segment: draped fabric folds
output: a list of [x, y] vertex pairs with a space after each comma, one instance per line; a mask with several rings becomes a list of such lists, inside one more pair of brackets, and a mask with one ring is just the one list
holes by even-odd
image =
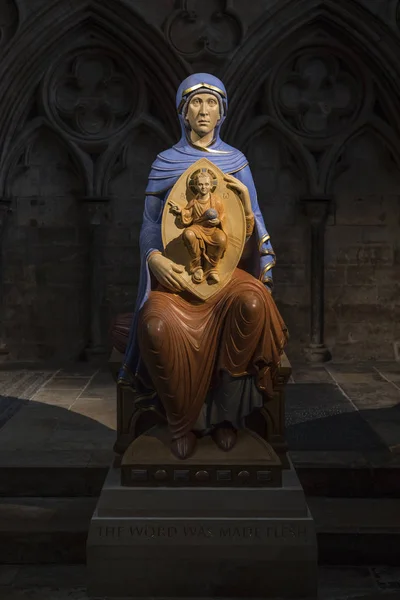
[[207, 303], [193, 303], [183, 296], [169, 292], [160, 286], [151, 292], [148, 300], [141, 311], [138, 330], [138, 339], [143, 363], [138, 375], [147, 387], [154, 386], [166, 410], [170, 429], [174, 437], [179, 437], [189, 432], [195, 424], [210, 387], [218, 385], [223, 370], [234, 377], [253, 376], [257, 386], [267, 399], [273, 395], [273, 379], [287, 336], [286, 328], [273, 300], [262, 284], [244, 271], [237, 268], [229, 284]]

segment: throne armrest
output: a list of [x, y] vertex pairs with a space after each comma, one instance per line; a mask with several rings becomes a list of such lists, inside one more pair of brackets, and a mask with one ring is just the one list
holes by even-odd
[[288, 382], [291, 376], [292, 368], [288, 358], [285, 352], [283, 352], [274, 383], [274, 389], [278, 391], [282, 389]]

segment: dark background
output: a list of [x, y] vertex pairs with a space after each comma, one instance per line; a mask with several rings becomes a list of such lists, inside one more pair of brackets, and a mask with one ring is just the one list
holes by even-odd
[[278, 259], [274, 274], [276, 300], [292, 336], [287, 352], [292, 360], [302, 359], [310, 340], [310, 311], [313, 301], [310, 291], [310, 219], [303, 210], [308, 198], [320, 199], [330, 209], [325, 228], [325, 341], [335, 360], [393, 359], [400, 332], [400, 238], [399, 234], [400, 192], [400, 20], [397, 0], [232, 0], [167, 1], [163, 0], [0, 0], [0, 211], [2, 264], [0, 274], [2, 305], [0, 331], [2, 357], [6, 360], [61, 360], [79, 358], [86, 347], [99, 352], [108, 350], [107, 330], [112, 315], [133, 309], [139, 268], [138, 238], [148, 172], [156, 153], [174, 143], [180, 135], [175, 110], [175, 90], [183, 78], [195, 71], [213, 72], [227, 84], [230, 106], [221, 137], [247, 154], [256, 182], [260, 206]]

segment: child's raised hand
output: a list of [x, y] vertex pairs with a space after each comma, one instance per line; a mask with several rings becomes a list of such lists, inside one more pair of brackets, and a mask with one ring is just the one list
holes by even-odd
[[170, 199], [168, 203], [170, 206], [170, 211], [175, 215], [180, 215], [182, 211], [180, 207], [175, 203], [171, 200]]

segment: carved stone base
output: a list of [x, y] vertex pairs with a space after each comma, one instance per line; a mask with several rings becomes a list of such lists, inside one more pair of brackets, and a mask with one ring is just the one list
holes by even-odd
[[306, 504], [303, 491], [292, 466], [283, 473], [283, 486], [278, 488], [204, 487], [125, 487], [120, 484], [120, 473], [111, 467], [91, 522], [87, 546], [88, 588], [90, 596], [107, 596], [117, 598], [158, 597], [217, 597], [276, 598], [317, 597], [317, 550], [314, 523]]
[[132, 442], [122, 458], [121, 467], [121, 483], [126, 486], [210, 486], [225, 487], [229, 486], [266, 487], [280, 487], [282, 482], [282, 464], [272, 447], [258, 435], [247, 429], [238, 432], [236, 444], [231, 451], [225, 452], [219, 449], [209, 435], [198, 439], [194, 454], [186, 460], [180, 460], [173, 455], [169, 449], [170, 437], [167, 427], [156, 426]]
[[332, 356], [330, 352], [327, 347], [323, 344], [310, 344], [305, 352], [308, 362], [317, 363], [322, 363], [331, 360]]

